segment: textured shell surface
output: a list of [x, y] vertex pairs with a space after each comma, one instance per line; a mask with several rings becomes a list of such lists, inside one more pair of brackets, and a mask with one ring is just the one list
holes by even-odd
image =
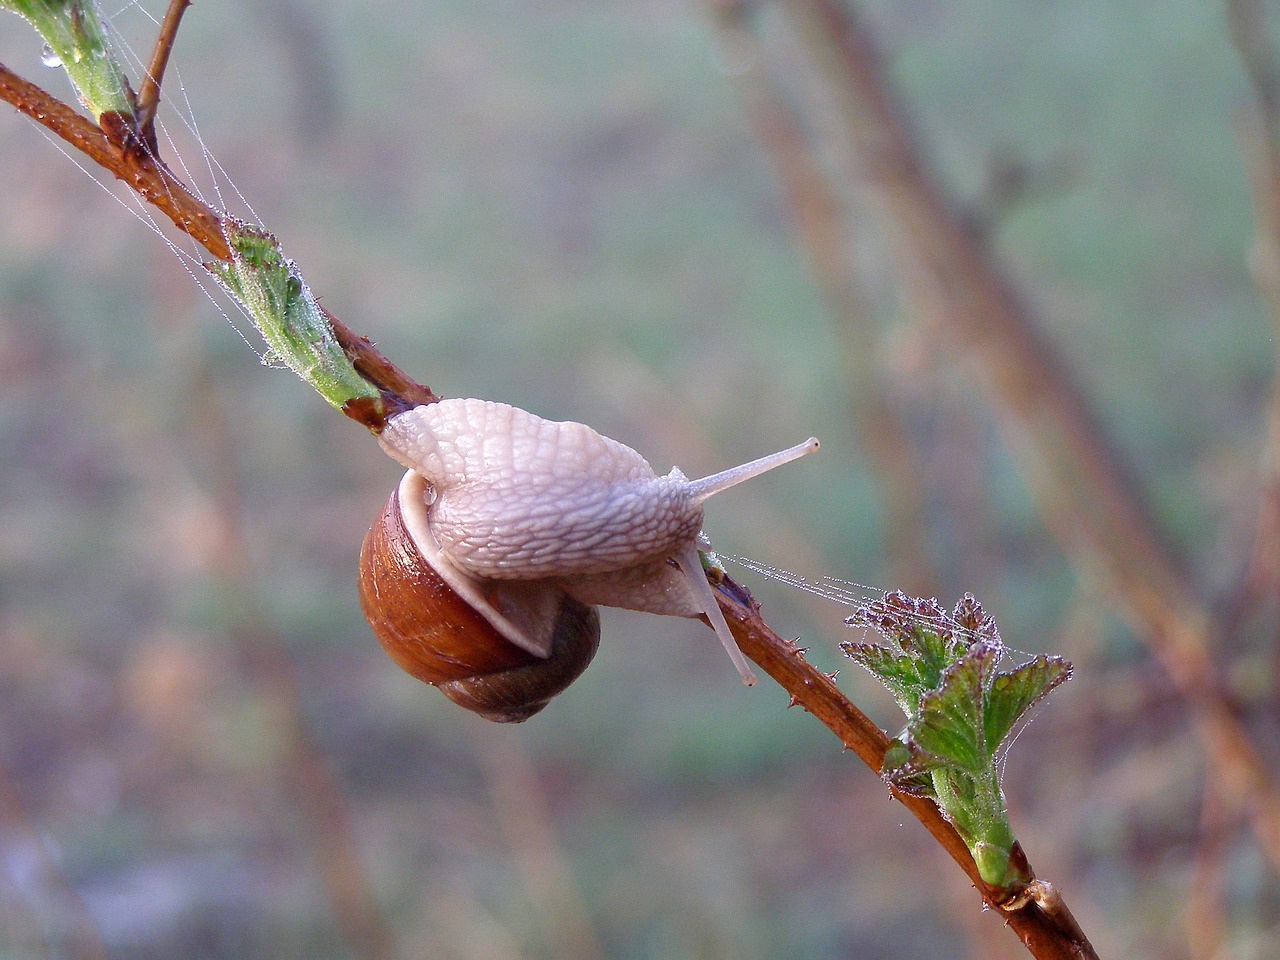
[[480, 576], [510, 579], [608, 573], [644, 561], [668, 556], [699, 533], [704, 518], [701, 506], [692, 502], [680, 471], [658, 478], [640, 453], [580, 423], [551, 421], [501, 402], [459, 398], [416, 408], [389, 421], [380, 441], [390, 454], [431, 481], [435, 497], [429, 522], [443, 553], [454, 563]]

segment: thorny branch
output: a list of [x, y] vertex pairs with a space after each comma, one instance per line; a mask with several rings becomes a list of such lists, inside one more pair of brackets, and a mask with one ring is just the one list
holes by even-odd
[[[140, 117], [143, 128], [132, 118], [104, 114], [101, 129], [42, 89], [21, 78], [0, 63], [0, 97], [41, 124], [129, 186], [217, 259], [228, 260], [230, 255], [224, 236], [221, 215], [196, 198], [157, 156], [146, 134], [154, 113]], [[750, 593], [726, 577], [715, 583], [719, 603], [742, 650], [789, 693], [791, 705], [800, 705], [826, 726], [875, 773], [880, 771], [889, 739], [837, 689], [832, 679], [805, 661], [802, 650], [767, 628]], [[1053, 886], [1034, 879], [1023, 891], [994, 890], [981, 881], [966, 845], [932, 802], [894, 792], [894, 796], [913, 813], [963, 869], [988, 904], [999, 909], [1033, 956], [1046, 960], [1078, 960], [1097, 956]], [[382, 403], [343, 411], [376, 433], [394, 412], [437, 399], [434, 394], [398, 369], [365, 338], [356, 334], [325, 310], [341, 345], [359, 372], [378, 387]], [[159, 83], [185, 1], [173, 0], [151, 65], [144, 102], [152, 112], [159, 97]], [[1025, 875], [1035, 876], [1028, 864]]]

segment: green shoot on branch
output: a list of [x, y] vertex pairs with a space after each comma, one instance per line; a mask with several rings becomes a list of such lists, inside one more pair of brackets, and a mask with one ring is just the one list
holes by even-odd
[[43, 61], [50, 66], [61, 65], [66, 71], [82, 104], [99, 120], [104, 113], [116, 113], [132, 117], [135, 110], [134, 97], [125, 76], [109, 46], [97, 4], [89, 0], [0, 0], [0, 8], [12, 11], [30, 22], [44, 40]]
[[230, 263], [213, 263], [206, 266], [222, 286], [242, 305], [270, 348], [269, 360], [279, 360], [314, 387], [326, 401], [340, 410], [353, 399], [379, 399], [378, 389], [359, 374], [336, 340], [331, 326], [322, 313], [292, 261], [285, 259], [274, 236], [263, 229], [226, 217], [224, 233], [232, 254]]
[[842, 643], [843, 650], [887, 687], [907, 716], [906, 725], [887, 750], [880, 774], [896, 790], [933, 799], [967, 844], [983, 881], [1006, 890], [1026, 885], [1021, 857], [1013, 857], [1015, 844], [1000, 783], [1000, 759], [1027, 711], [1071, 675], [1071, 663], [1059, 657], [1038, 656], [1005, 673], [996, 669], [1006, 652], [993, 620], [972, 596], [965, 595], [950, 614], [935, 601], [909, 597], [898, 591], [861, 605], [847, 623], [876, 629], [887, 643]]

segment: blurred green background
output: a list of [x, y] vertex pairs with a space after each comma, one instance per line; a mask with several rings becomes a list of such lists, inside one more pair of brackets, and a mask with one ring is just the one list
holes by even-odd
[[[335, 414], [289, 373], [264, 368], [164, 246], [20, 115], [0, 108], [0, 929], [0, 957], [245, 958], [892, 958], [1026, 955], [881, 783], [769, 682], [745, 691], [711, 633], [696, 623], [607, 610], [601, 652], [588, 673], [538, 717], [515, 729], [490, 727], [398, 671], [377, 647], [357, 609], [353, 576], [361, 537], [399, 475], [364, 431]], [[439, 393], [506, 400], [555, 419], [581, 419], [668, 467], [698, 476], [818, 434], [823, 452], [713, 501], [706, 526], [717, 548], [816, 576], [984, 601], [1010, 646], [1071, 657], [1078, 673], [1020, 738], [1006, 770], [1014, 826], [1039, 874], [1059, 884], [1102, 956], [1187, 957], [1202, 817], [1202, 756], [1166, 678], [1060, 555], [995, 434], [982, 390], [881, 291], [866, 319], [925, 477], [933, 583], [891, 581], [882, 493], [859, 448], [858, 397], [836, 358], [833, 327], [733, 84], [745, 53], [719, 36], [706, 7], [671, 0], [405, 3], [204, 1], [188, 12], [165, 89], [329, 308]], [[1229, 584], [1248, 551], [1274, 346], [1247, 269], [1252, 223], [1237, 128], [1250, 97], [1216, 2], [950, 2], [865, 4], [936, 171], [959, 202], [988, 217], [991, 240], [1150, 492], [1153, 509], [1205, 584]], [[1280, 887], [1245, 832], [1220, 845], [1227, 956], [1274, 957]], [[765, 7], [758, 23], [770, 69], [836, 164], [842, 153], [825, 90], [779, 11]], [[842, 609], [740, 571], [778, 633], [802, 638], [824, 670], [841, 668]], [[22, 20], [0, 19], [0, 61], [64, 96], [70, 92]], [[1046, 188], [1007, 210], [989, 209], [987, 183], [1009, 159], [1045, 174]], [[1232, 652], [1251, 693], [1274, 699], [1268, 643]], [[848, 669], [839, 682], [885, 728], [899, 724], [888, 696]], [[113, 28], [142, 52], [154, 28], [136, 6], [107, 5]], [[888, 274], [888, 238], [859, 247], [869, 277]], [[200, 190], [212, 184], [196, 146], [177, 143]]]

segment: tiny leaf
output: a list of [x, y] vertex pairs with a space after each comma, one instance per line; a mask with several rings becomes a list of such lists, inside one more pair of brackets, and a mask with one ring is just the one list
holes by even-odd
[[914, 661], [883, 646], [872, 644], [842, 643], [841, 647], [848, 656], [878, 679], [890, 691], [904, 713], [911, 714], [917, 709], [921, 690], [921, 682], [918, 670]]
[[982, 734], [983, 728], [981, 714], [987, 675], [994, 668], [1001, 651], [986, 643], [977, 643], [962, 658], [944, 671], [941, 686], [922, 697], [918, 715], [909, 722], [908, 728], [912, 740], [923, 750], [936, 755], [968, 772], [979, 773], [990, 761], [992, 752]]
[[983, 711], [983, 722], [986, 742], [996, 751], [1026, 711], [1056, 687], [1070, 678], [1072, 670], [1070, 663], [1062, 658], [1041, 655], [1009, 672], [997, 674], [986, 696]]
[[909, 794], [937, 799], [930, 768], [940, 761], [934, 756], [923, 754], [916, 746], [896, 738], [888, 748], [882, 763], [881, 776], [894, 788]]

